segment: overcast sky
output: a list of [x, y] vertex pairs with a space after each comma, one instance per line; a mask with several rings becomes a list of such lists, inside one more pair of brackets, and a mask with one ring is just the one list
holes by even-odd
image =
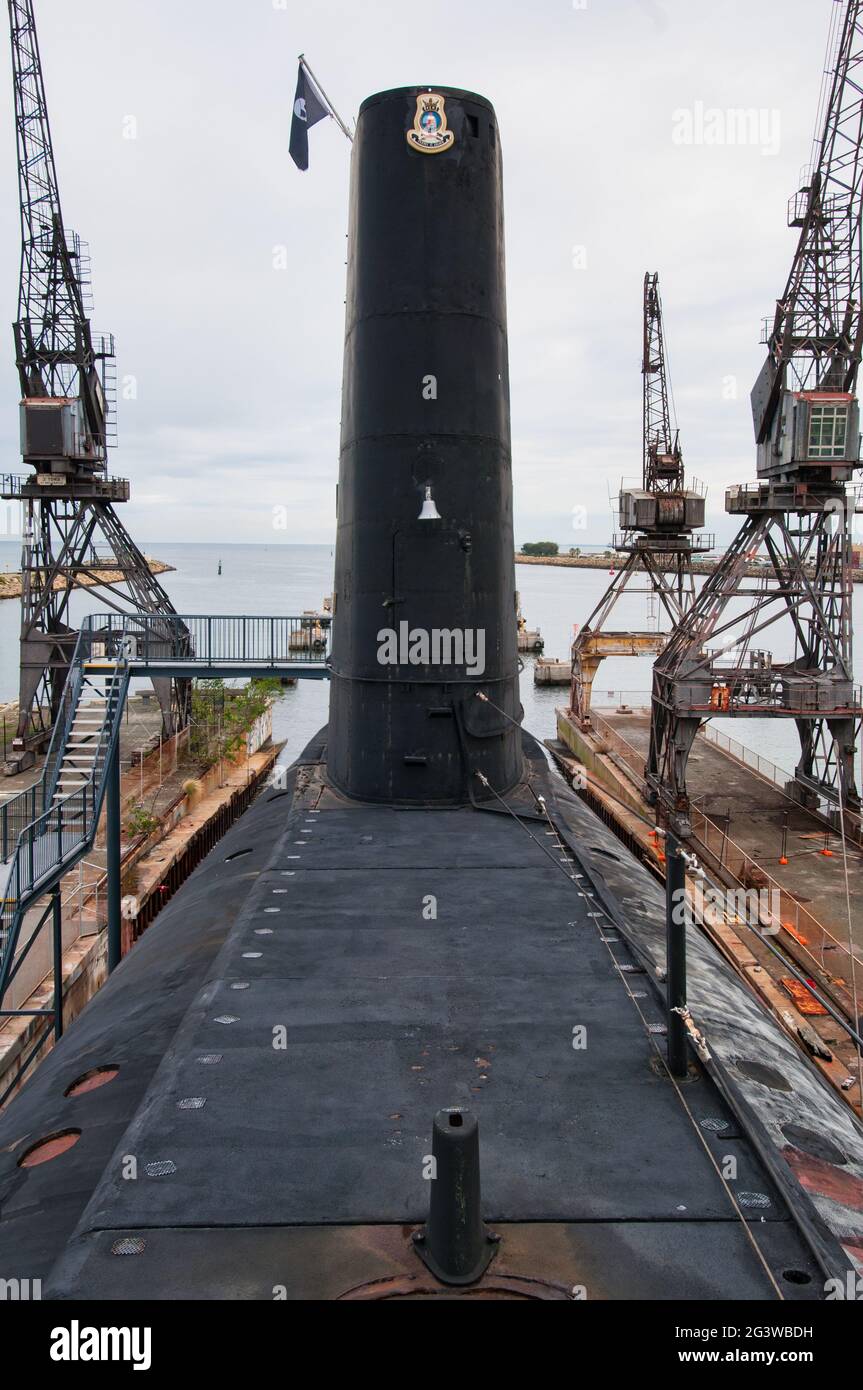
[[[467, 87], [496, 104], [503, 145], [517, 541], [549, 537], [571, 545], [605, 541], [612, 530], [608, 493], [641, 468], [641, 296], [644, 271], [659, 270], [677, 411], [688, 470], [710, 486], [709, 511], [722, 514], [724, 486], [755, 477], [749, 392], [762, 360], [760, 324], [784, 286], [796, 235], [786, 228], [786, 204], [810, 151], [832, 0], [481, 0], [428, 4], [386, 0], [35, 0], [65, 220], [91, 244], [96, 328], [117, 334], [119, 380], [127, 385], [111, 472], [132, 479], [133, 501], [121, 510], [136, 539], [232, 542], [328, 542], [333, 536], [338, 455], [349, 145], [332, 121], [310, 131], [311, 169], [299, 174], [287, 151], [297, 54], [302, 50], [347, 121], [372, 91], [413, 84]], [[0, 319], [11, 326], [16, 312], [19, 239], [11, 78], [6, 68], [0, 135]], [[0, 436], [4, 471], [18, 470], [17, 382], [10, 329], [0, 369]], [[744, 144], [735, 111], [755, 112]], [[273, 531], [276, 507], [287, 508], [288, 529]], [[587, 529], [573, 530], [573, 508], [586, 509]]]

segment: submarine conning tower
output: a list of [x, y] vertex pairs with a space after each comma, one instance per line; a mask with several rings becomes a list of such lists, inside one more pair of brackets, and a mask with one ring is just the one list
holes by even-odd
[[482, 96], [443, 87], [410, 87], [372, 95], [360, 107], [352, 160], [331, 695], [327, 772], [335, 788], [354, 799], [405, 805], [456, 805], [491, 795], [474, 774], [480, 771], [500, 794], [517, 784], [522, 768], [518, 682], [501, 153], [495, 110]]

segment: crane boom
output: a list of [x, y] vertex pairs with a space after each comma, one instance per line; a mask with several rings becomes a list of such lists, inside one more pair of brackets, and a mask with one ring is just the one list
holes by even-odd
[[25, 460], [43, 472], [67, 474], [103, 469], [107, 458], [106, 400], [101, 364], [114, 353], [111, 339], [94, 340], [87, 314], [85, 262], [80, 238], [64, 228], [32, 0], [8, 0], [12, 51], [21, 225], [21, 259], [17, 322], [14, 327], [16, 358], [22, 394], [22, 450]]
[[[801, 230], [786, 286], [777, 304], [772, 324], [766, 330], [767, 358], [753, 393], [753, 414], [757, 443], [764, 444], [773, 432], [783, 391], [854, 394], [863, 344], [863, 282], [861, 278], [861, 227], [863, 223], [863, 159], [861, 153], [863, 118], [863, 0], [849, 0], [828, 59], [821, 131], [816, 133], [813, 164], [789, 204], [788, 224]], [[765, 458], [759, 471], [768, 472]]]
[[658, 273], [647, 272], [644, 281], [643, 329], [644, 335], [643, 368], [643, 485], [646, 492], [674, 492], [683, 487], [683, 468], [678, 431], [672, 431], [670, 414], [666, 356]]

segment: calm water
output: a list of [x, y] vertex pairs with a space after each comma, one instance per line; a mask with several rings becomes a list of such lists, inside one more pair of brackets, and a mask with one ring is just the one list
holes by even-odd
[[[179, 613], [259, 613], [288, 615], [319, 607], [332, 588], [334, 550], [331, 546], [170, 544], [148, 541], [142, 549], [176, 568], [160, 578]], [[517, 565], [516, 578], [528, 627], [539, 626], [545, 638], [545, 655], [567, 657], [574, 623], [583, 623], [611, 579], [606, 571]], [[327, 718], [328, 682], [304, 681], [286, 692], [275, 713], [276, 736], [287, 741], [289, 754], [294, 757]], [[796, 759], [796, 737], [792, 726], [781, 721], [715, 721], [716, 725], [785, 768], [792, 768]], [[626, 692], [629, 703], [645, 699], [650, 685], [650, 661], [618, 658], [605, 661], [595, 682], [595, 703], [618, 703], [620, 692]], [[565, 692], [559, 688], [537, 689], [533, 683], [532, 658], [526, 657], [521, 689], [527, 728], [539, 738], [554, 736], [556, 707], [562, 703]], [[0, 702], [17, 695], [17, 642], [19, 607], [15, 600], [0, 602]], [[630, 592], [619, 603], [612, 622], [614, 629], [651, 629], [647, 595]], [[791, 625], [778, 624], [768, 635], [770, 645], [778, 659], [791, 654]], [[104, 609], [98, 598], [80, 590], [74, 597], [73, 618]], [[19, 542], [0, 542], [0, 569], [19, 569]], [[863, 623], [863, 585], [855, 587], [854, 616]], [[857, 680], [863, 681], [863, 655], [859, 642], [856, 657]]]

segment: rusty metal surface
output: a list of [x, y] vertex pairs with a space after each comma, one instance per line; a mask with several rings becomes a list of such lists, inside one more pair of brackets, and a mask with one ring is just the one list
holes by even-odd
[[824, 1008], [806, 987], [800, 981], [793, 977], [782, 977], [781, 983], [792, 999], [800, 1013], [810, 1016], [828, 1016], [828, 1010]]
[[463, 1288], [454, 1288], [441, 1285], [427, 1275], [415, 1274], [362, 1285], [341, 1296], [339, 1301], [385, 1301], [395, 1299], [419, 1299], [431, 1297], [447, 1299], [468, 1298], [491, 1300], [572, 1301], [574, 1296], [570, 1290], [545, 1281], [503, 1276], [486, 1275], [478, 1284]]
[[[816, 1070], [734, 974], [710, 942], [692, 925], [687, 934], [689, 1005], [695, 1023], [706, 1038], [712, 1056], [708, 1068], [782, 1190], [827, 1277], [845, 1277], [849, 1269], [862, 1268], [858, 1251], [863, 1242], [863, 1210], [851, 1209], [837, 1194], [863, 1180], [863, 1127], [846, 1105], [832, 1093]], [[555, 790], [555, 807], [612, 917], [643, 962], [654, 989], [661, 991], [665, 968], [665, 906], [663, 890], [643, 867], [633, 868], [613, 834], [597, 821], [568, 788]], [[807, 1165], [805, 1184], [800, 1164], [793, 1162], [782, 1128], [797, 1124], [826, 1136], [846, 1158], [845, 1164]]]
[[[548, 1259], [548, 1248], [554, 1244], [557, 1233], [556, 1228], [550, 1228], [544, 1237], [544, 1227], [509, 1228], [506, 1240], [499, 1247], [494, 1263], [477, 1282], [465, 1287], [448, 1286], [437, 1281], [418, 1257], [412, 1240], [420, 1228], [383, 1226], [363, 1228], [356, 1227], [342, 1233], [331, 1232], [330, 1241], [365, 1250], [371, 1259], [385, 1261], [393, 1268], [390, 1274], [365, 1280], [335, 1295], [339, 1301], [384, 1301], [397, 1299], [448, 1298], [516, 1299], [550, 1301], [573, 1300], [573, 1284], [551, 1280], [514, 1265], [519, 1259], [533, 1262], [532, 1269], [543, 1269]], [[573, 1261], [571, 1270], [573, 1277], [577, 1271]]]
[[[466, 1298], [485, 1300], [556, 1301], [666, 1300], [673, 1302], [723, 1298], [746, 1300], [767, 1298], [763, 1274], [738, 1221], [693, 1222], [682, 1219], [664, 1222], [513, 1223], [500, 1226], [501, 1244], [493, 1266], [480, 1281], [464, 1289], [437, 1283], [416, 1255], [410, 1238], [417, 1227], [405, 1225], [286, 1227], [122, 1229], [92, 1233], [73, 1242], [63, 1265], [66, 1280], [74, 1272], [75, 1286], [60, 1293], [55, 1279], [44, 1292], [47, 1297], [78, 1297], [114, 1301], [145, 1299], [388, 1301]], [[823, 1294], [816, 1264], [803, 1260], [792, 1222], [767, 1222], [766, 1252], [778, 1276], [792, 1272], [798, 1282], [783, 1282], [783, 1290], [791, 1299], [809, 1301]]]

